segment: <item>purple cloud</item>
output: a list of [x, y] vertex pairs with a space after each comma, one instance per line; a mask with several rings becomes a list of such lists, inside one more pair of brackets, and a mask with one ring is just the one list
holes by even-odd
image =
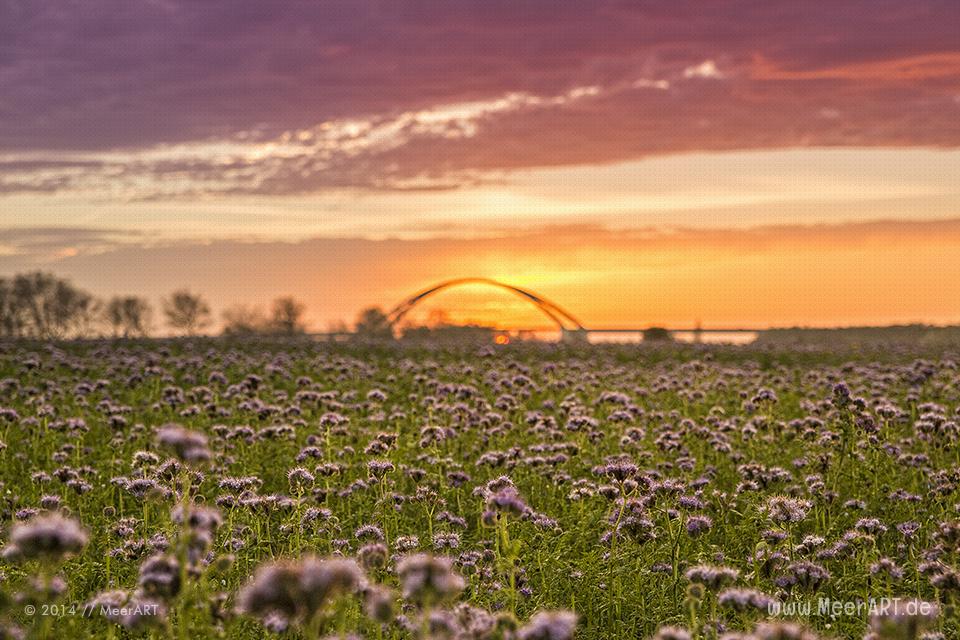
[[105, 183], [133, 185], [124, 198], [189, 197], [197, 193], [299, 193], [339, 187], [381, 188], [446, 187], [473, 180], [485, 170], [627, 159], [679, 151], [819, 145], [960, 145], [960, 48], [955, 40], [960, 8], [953, 0], [817, 2], [598, 2], [592, 3], [345, 0], [341, 2], [189, 2], [185, 0], [70, 2], [15, 0], [0, 5], [0, 192], [89, 189]]

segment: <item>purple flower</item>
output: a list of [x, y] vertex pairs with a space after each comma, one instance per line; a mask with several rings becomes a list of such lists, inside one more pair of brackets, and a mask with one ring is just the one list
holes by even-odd
[[701, 584], [712, 590], [717, 590], [722, 587], [736, 582], [739, 576], [739, 571], [729, 567], [705, 565], [698, 565], [688, 569], [684, 575], [687, 580], [693, 583]]
[[420, 605], [427, 605], [449, 599], [461, 592], [465, 586], [464, 580], [455, 572], [451, 559], [443, 556], [434, 556], [427, 554], [416, 554], [401, 558], [397, 565], [397, 570], [403, 589], [404, 598]]
[[88, 536], [79, 523], [55, 513], [35, 517], [25, 522], [15, 524], [10, 535], [10, 542], [3, 550], [3, 557], [9, 559], [39, 559], [47, 561], [59, 561], [68, 556], [79, 553], [87, 544]]
[[897, 598], [882, 604], [870, 617], [870, 629], [877, 639], [890, 638], [910, 638], [921, 637], [920, 633], [935, 626], [940, 614], [940, 609], [936, 603], [918, 600]]
[[514, 486], [506, 486], [487, 496], [487, 502], [488, 508], [499, 513], [517, 516], [522, 516], [528, 512], [529, 508], [523, 500]]
[[543, 611], [534, 615], [527, 624], [517, 631], [518, 640], [570, 640], [573, 636], [577, 621], [577, 617], [575, 613], [568, 611]]
[[697, 537], [709, 531], [713, 524], [712, 519], [706, 516], [695, 515], [688, 518], [686, 524], [686, 530], [691, 537]]
[[806, 500], [784, 496], [772, 496], [766, 502], [763, 507], [763, 512], [774, 522], [779, 524], [788, 523], [797, 523], [802, 521], [806, 516], [812, 506], [810, 502]]
[[354, 560], [334, 557], [324, 558], [309, 556], [296, 561], [281, 561], [260, 565], [251, 581], [238, 594], [238, 608], [241, 612], [260, 618], [262, 622], [271, 626], [285, 626], [291, 623], [300, 624], [308, 622], [327, 604], [340, 595], [357, 592], [365, 586], [365, 576]]
[[207, 447], [207, 437], [197, 432], [188, 430], [179, 425], [170, 423], [157, 430], [157, 442], [162, 446], [171, 450], [184, 462], [196, 462], [208, 460], [212, 455]]
[[752, 589], [731, 588], [721, 591], [718, 595], [718, 604], [729, 607], [737, 611], [742, 612], [750, 610], [757, 610], [766, 612], [775, 601], [775, 599], [765, 593]]

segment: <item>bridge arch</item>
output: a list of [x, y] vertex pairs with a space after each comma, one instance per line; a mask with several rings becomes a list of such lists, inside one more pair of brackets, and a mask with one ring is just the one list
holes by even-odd
[[582, 324], [571, 314], [554, 303], [528, 290], [488, 278], [478, 277], [464, 277], [445, 281], [421, 291], [399, 304], [387, 315], [392, 326], [396, 326], [414, 307], [425, 299], [443, 290], [462, 285], [473, 284], [484, 284], [505, 290], [531, 303], [553, 322], [558, 327], [565, 338], [573, 334], [578, 335], [584, 334], [586, 330]]

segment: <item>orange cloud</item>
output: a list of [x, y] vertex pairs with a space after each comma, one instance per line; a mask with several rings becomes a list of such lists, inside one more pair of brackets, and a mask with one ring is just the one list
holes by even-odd
[[754, 54], [750, 70], [750, 78], [757, 80], [838, 80], [861, 81], [898, 82], [960, 77], [960, 50], [928, 54], [810, 69], [789, 69], [760, 54]]

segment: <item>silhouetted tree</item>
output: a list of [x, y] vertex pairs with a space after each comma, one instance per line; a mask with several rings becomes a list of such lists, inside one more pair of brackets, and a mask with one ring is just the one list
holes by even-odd
[[269, 323], [261, 308], [239, 304], [230, 307], [222, 312], [223, 326], [222, 333], [227, 336], [247, 336], [261, 334], [267, 331]]
[[112, 330], [114, 337], [145, 337], [149, 332], [150, 319], [152, 315], [152, 308], [148, 301], [136, 296], [116, 297], [110, 298], [104, 309], [105, 320]]
[[98, 335], [102, 335], [101, 327], [102, 314], [104, 304], [102, 300], [91, 296], [82, 301], [77, 306], [75, 317], [73, 321], [74, 335], [78, 337], [92, 337]]
[[209, 306], [200, 294], [194, 294], [185, 289], [174, 292], [169, 298], [163, 301], [163, 310], [169, 326], [189, 336], [195, 335], [197, 331], [204, 328], [210, 324], [211, 315]]
[[387, 315], [379, 307], [372, 307], [362, 311], [359, 316], [355, 326], [355, 331], [358, 337], [366, 339], [393, 339], [393, 335], [392, 326]]
[[0, 336], [11, 338], [20, 337], [24, 335], [24, 317], [23, 310], [19, 307], [14, 290], [12, 281], [0, 277]]
[[271, 328], [277, 333], [285, 335], [292, 335], [304, 333], [305, 328], [302, 322], [302, 316], [305, 310], [305, 305], [291, 297], [282, 297], [274, 300], [272, 308]]
[[86, 322], [96, 305], [96, 299], [91, 295], [68, 282], [44, 271], [15, 275], [12, 280], [0, 279], [0, 331], [7, 337], [28, 337], [44, 339], [57, 339], [81, 336], [88, 328]]

